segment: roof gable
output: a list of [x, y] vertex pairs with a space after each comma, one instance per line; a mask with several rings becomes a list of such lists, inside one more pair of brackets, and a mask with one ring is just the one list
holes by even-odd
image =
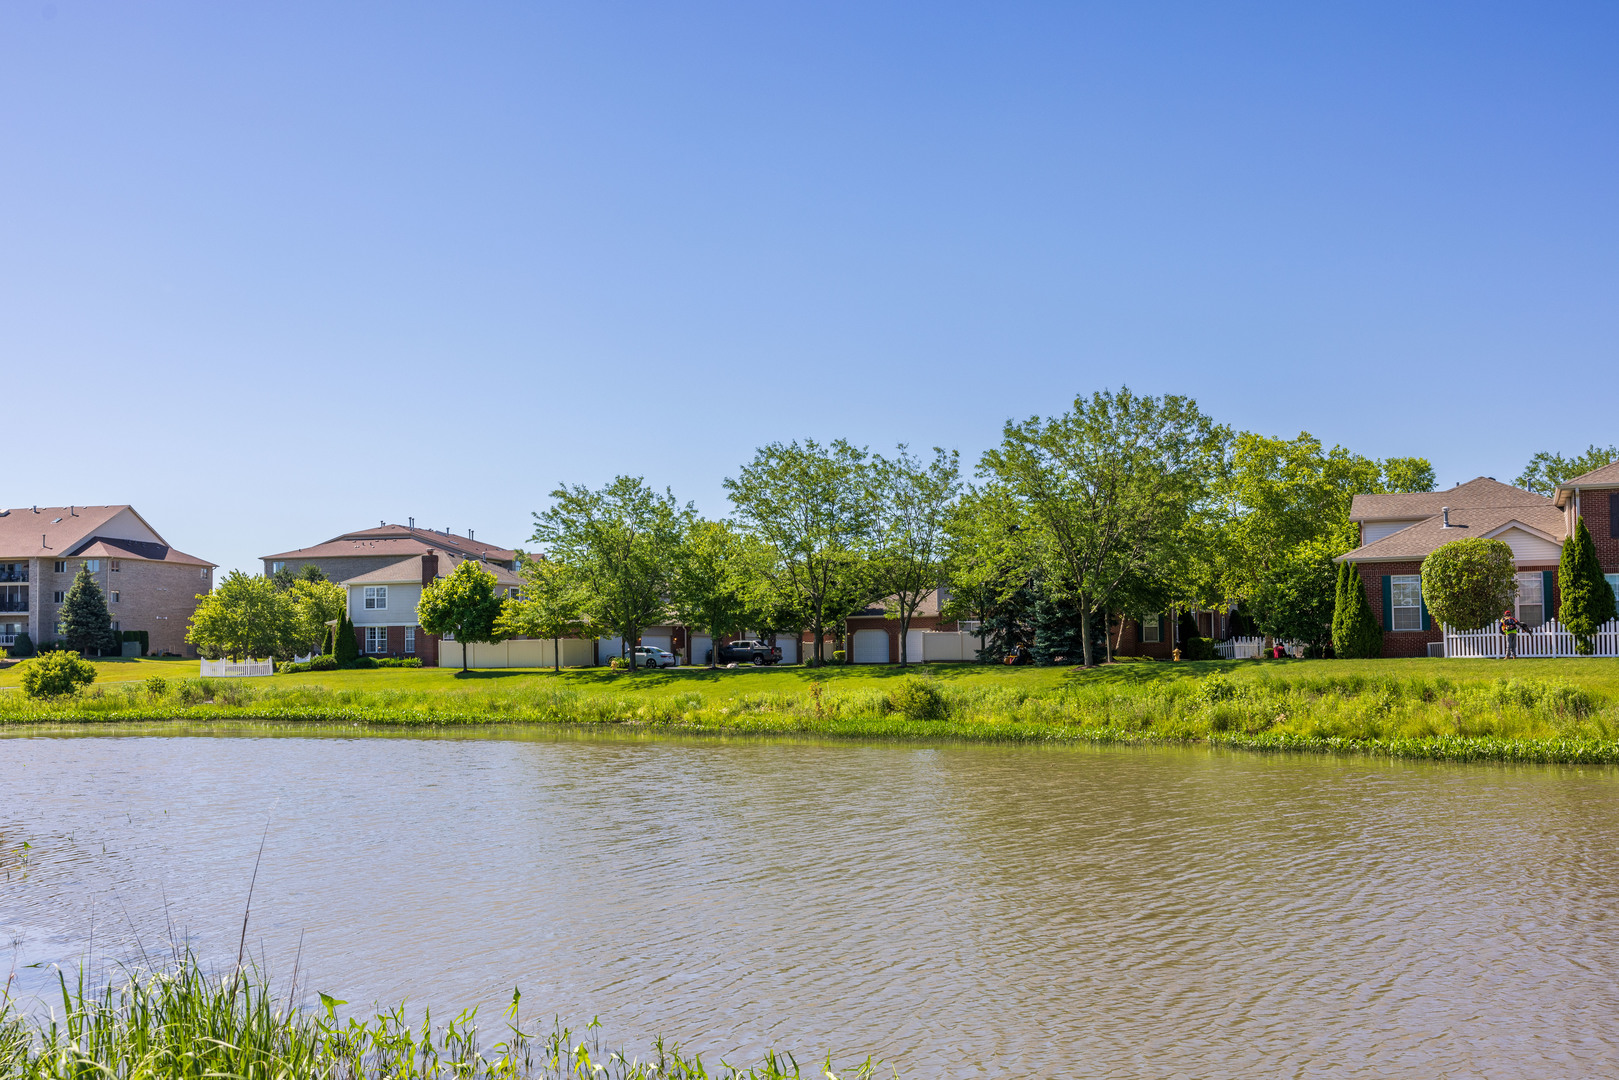
[[93, 536], [153, 542], [166, 546], [166, 542], [127, 503], [99, 506], [31, 507], [0, 511], [0, 555], [11, 557], [38, 557], [61, 558]]

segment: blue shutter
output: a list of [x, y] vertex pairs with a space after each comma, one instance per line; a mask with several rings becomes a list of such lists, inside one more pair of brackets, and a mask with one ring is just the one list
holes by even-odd
[[1381, 581], [1383, 613], [1383, 627], [1386, 632], [1393, 632], [1392, 607], [1392, 597], [1391, 576], [1382, 574]]
[[1549, 621], [1554, 617], [1556, 610], [1553, 605], [1554, 601], [1554, 589], [1555, 573], [1551, 571], [1542, 571], [1543, 593], [1543, 621]]

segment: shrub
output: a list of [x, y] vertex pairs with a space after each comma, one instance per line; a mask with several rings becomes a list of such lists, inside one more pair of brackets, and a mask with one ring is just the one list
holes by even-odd
[[177, 693], [179, 701], [182, 706], [191, 706], [201, 703], [206, 700], [207, 696], [206, 688], [199, 682], [193, 681], [186, 681], [179, 685]]
[[1500, 540], [1475, 537], [1447, 542], [1431, 553], [1422, 562], [1421, 581], [1423, 603], [1435, 618], [1456, 630], [1476, 630], [1488, 625], [1512, 604], [1516, 589], [1514, 555], [1509, 545]]
[[1196, 661], [1216, 659], [1215, 643], [1210, 637], [1191, 636], [1183, 641], [1183, 659]]
[[25, 630], [15, 635], [13, 645], [8, 648], [9, 655], [14, 658], [25, 658], [32, 657], [36, 652], [34, 644], [30, 636]]
[[277, 665], [277, 674], [287, 674], [336, 670], [339, 665], [334, 655], [322, 654], [314, 657], [310, 660], [301, 662], [293, 661], [286, 661]]
[[613, 656], [609, 658], [608, 665], [610, 669], [616, 671], [624, 669], [629, 666], [626, 658], [619, 656]]
[[1199, 700], [1204, 703], [1211, 704], [1228, 700], [1235, 695], [1236, 689], [1232, 682], [1223, 675], [1216, 673], [1205, 677], [1199, 681], [1196, 693]]
[[161, 697], [167, 692], [167, 682], [165, 678], [161, 676], [154, 675], [145, 680], [144, 686], [147, 693], [154, 697]]
[[26, 695], [33, 698], [57, 697], [74, 694], [80, 687], [88, 685], [96, 679], [95, 667], [81, 658], [77, 651], [56, 652], [27, 661], [22, 666], [22, 686]]
[[834, 663], [843, 663], [845, 658], [845, 650], [835, 650], [832, 655]]
[[376, 658], [373, 665], [380, 668], [421, 668], [423, 664], [421, 658], [409, 657], [403, 658]]
[[360, 656], [353, 623], [345, 612], [337, 629], [333, 654], [340, 667], [352, 664]]
[[911, 720], [925, 721], [942, 719], [946, 711], [946, 705], [943, 697], [937, 688], [925, 679], [911, 677], [905, 679], [887, 694], [886, 700], [889, 710]]
[[1381, 656], [1383, 637], [1382, 628], [1373, 616], [1365, 595], [1365, 584], [1358, 567], [1350, 563], [1341, 563], [1332, 627], [1332, 641], [1336, 656], [1345, 659], [1377, 658]]

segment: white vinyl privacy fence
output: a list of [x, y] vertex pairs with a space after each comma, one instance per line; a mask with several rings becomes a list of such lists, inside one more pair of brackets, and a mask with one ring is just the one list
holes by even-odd
[[[1516, 652], [1518, 656], [1551, 658], [1579, 656], [1575, 636], [1554, 619], [1534, 628], [1516, 633]], [[1481, 630], [1471, 631], [1455, 631], [1447, 626], [1444, 630], [1444, 655], [1449, 658], [1499, 658], [1505, 655], [1507, 641], [1498, 624]], [[1610, 621], [1599, 628], [1592, 638], [1593, 652], [1585, 655], [1608, 657], [1619, 656], [1619, 621]]]
[[926, 662], [964, 662], [977, 661], [979, 652], [984, 648], [984, 637], [964, 632], [925, 631], [920, 634], [921, 646], [921, 655], [908, 655], [907, 659], [914, 663], [919, 660]]

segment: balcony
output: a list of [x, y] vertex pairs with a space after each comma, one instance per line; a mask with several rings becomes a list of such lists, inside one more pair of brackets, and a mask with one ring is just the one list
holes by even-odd
[[9, 585], [0, 585], [0, 613], [26, 613], [29, 609], [29, 591], [27, 586]]
[[23, 582], [29, 582], [28, 563], [0, 563], [0, 583]]

